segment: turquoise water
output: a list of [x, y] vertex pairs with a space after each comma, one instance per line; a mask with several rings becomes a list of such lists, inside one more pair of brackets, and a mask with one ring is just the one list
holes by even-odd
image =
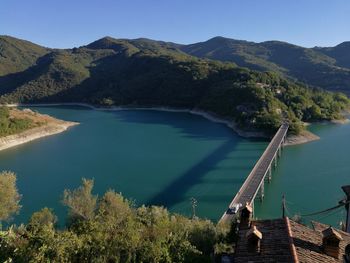
[[[337, 205], [344, 196], [341, 186], [350, 184], [350, 125], [320, 124], [310, 126], [311, 131], [321, 137], [321, 140], [316, 141], [306, 144], [288, 147], [283, 153], [278, 166], [274, 172], [272, 182], [265, 187], [266, 194], [263, 202], [255, 201], [256, 215], [260, 218], [280, 217], [282, 213], [281, 205], [282, 195], [285, 194], [288, 215], [292, 216], [296, 214], [302, 215], [320, 211]], [[311, 220], [316, 220], [339, 227], [339, 222], [345, 219], [345, 209], [343, 207], [329, 213], [312, 216], [301, 217], [304, 222]]]
[[216, 220], [222, 215], [235, 193], [239, 188], [252, 167], [268, 143], [243, 139], [234, 134], [230, 129], [223, 125], [211, 122], [199, 116], [183, 113], [148, 111], [97, 111], [76, 107], [43, 107], [34, 109], [65, 120], [76, 121], [82, 123], [65, 132], [57, 135], [47, 137], [0, 152], [0, 169], [17, 172], [19, 192], [23, 195], [21, 213], [13, 219], [15, 223], [25, 222], [32, 213], [46, 206], [54, 209], [62, 225], [65, 217], [65, 210], [60, 202], [64, 189], [78, 187], [82, 177], [95, 179], [95, 193], [101, 195], [107, 190], [111, 188], [134, 200], [136, 204], [158, 204], [166, 206], [169, 210], [191, 216], [190, 198], [194, 197], [198, 200], [197, 215]]
[[[13, 219], [15, 223], [25, 222], [32, 213], [46, 206], [52, 208], [59, 217], [60, 223], [64, 224], [65, 210], [60, 202], [64, 189], [78, 187], [82, 177], [95, 179], [95, 193], [101, 195], [107, 190], [111, 188], [134, 200], [137, 205], [146, 204], [164, 205], [171, 211], [191, 216], [190, 198], [194, 197], [198, 201], [197, 216], [218, 220], [267, 145], [265, 141], [243, 139], [235, 134], [227, 126], [211, 122], [199, 116], [183, 113], [132, 110], [128, 111], [96, 111], [80, 107], [38, 107], [33, 109], [65, 120], [76, 121], [82, 123], [60, 134], [44, 138], [0, 152], [0, 169], [17, 172], [19, 192], [23, 195], [21, 213]], [[344, 196], [340, 187], [350, 183], [350, 139], [350, 125], [320, 125], [312, 125], [311, 130], [323, 139], [299, 146], [286, 147], [274, 173], [272, 182], [265, 187], [265, 198], [263, 202], [256, 201], [256, 217], [261, 218], [281, 217], [281, 198], [284, 193], [287, 201], [288, 215], [305, 214], [334, 206]], [[339, 209], [329, 214], [302, 218], [306, 220], [317, 220], [337, 226], [338, 222], [344, 218], [344, 209]]]

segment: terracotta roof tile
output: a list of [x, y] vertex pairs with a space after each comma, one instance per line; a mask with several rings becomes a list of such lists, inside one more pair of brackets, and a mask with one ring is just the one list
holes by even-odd
[[291, 227], [293, 236], [293, 241], [297, 251], [298, 258], [300, 262], [320, 263], [329, 262], [343, 262], [342, 255], [344, 255], [345, 250], [345, 246], [350, 243], [350, 236], [348, 233], [338, 230], [336, 230], [341, 236], [343, 240], [340, 243], [340, 258], [336, 259], [332, 257], [325, 254], [322, 248], [322, 240], [323, 236], [322, 231], [329, 229], [329, 226], [325, 225], [319, 223], [317, 229], [313, 229], [290, 220]]
[[234, 262], [253, 262], [257, 263], [264, 262], [277, 262], [281, 263], [286, 262], [315, 263], [324, 263], [343, 262], [342, 254], [343, 256], [345, 253], [345, 248], [350, 242], [350, 234], [337, 229], [327, 230], [337, 233], [342, 239], [340, 242], [340, 255], [339, 259], [334, 258], [325, 254], [322, 247], [323, 231], [329, 229], [329, 226], [316, 222], [312, 222], [314, 229], [308, 227], [288, 219], [276, 219], [272, 220], [267, 220], [253, 221], [252, 225], [256, 227], [262, 234], [260, 253], [253, 253], [248, 251], [248, 247], [246, 235], [249, 229], [241, 229], [239, 232], [239, 239], [237, 244]]
[[239, 240], [236, 248], [235, 261], [233, 261], [238, 263], [243, 262], [254, 262], [258, 263], [263, 262], [277, 262], [281, 263], [294, 262], [290, 249], [290, 245], [286, 225], [284, 219], [277, 219], [275, 220], [271, 220], [253, 221], [252, 224], [254, 226], [260, 231], [262, 235], [262, 239], [260, 245], [260, 253], [252, 253], [248, 251], [248, 246], [247, 241], [246, 234], [249, 229], [241, 229], [239, 233]]

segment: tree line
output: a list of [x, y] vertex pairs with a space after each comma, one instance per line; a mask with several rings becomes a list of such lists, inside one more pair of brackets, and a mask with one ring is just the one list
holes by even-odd
[[[65, 228], [57, 228], [57, 218], [51, 209], [45, 208], [37, 212], [33, 213], [27, 224], [17, 226], [13, 225], [0, 232], [0, 262], [7, 262], [124, 262], [212, 262], [219, 253], [232, 251], [235, 236], [227, 226], [216, 225], [208, 220], [196, 218], [188, 218], [181, 215], [169, 213], [166, 208], [157, 206], [144, 206], [136, 207], [132, 202], [113, 190], [108, 190], [101, 198], [93, 194], [94, 180], [83, 179], [81, 186], [72, 190], [65, 190], [61, 201], [68, 209]], [[19, 212], [21, 197], [16, 186], [16, 175], [11, 172], [1, 172], [0, 177], [0, 221], [6, 221]]]

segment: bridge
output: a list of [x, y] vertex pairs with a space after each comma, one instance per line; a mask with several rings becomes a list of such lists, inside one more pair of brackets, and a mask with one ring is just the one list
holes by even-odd
[[233, 199], [229, 206], [228, 210], [224, 213], [219, 222], [230, 222], [237, 214], [239, 208], [244, 205], [248, 204], [252, 207], [254, 212], [254, 201], [258, 193], [262, 201], [264, 197], [264, 185], [265, 181], [271, 182], [272, 174], [272, 167], [277, 165], [277, 160], [281, 153], [285, 140], [289, 126], [287, 123], [283, 123], [258, 161]]

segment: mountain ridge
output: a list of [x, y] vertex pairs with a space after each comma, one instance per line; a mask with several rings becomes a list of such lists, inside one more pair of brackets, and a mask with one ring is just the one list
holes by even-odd
[[[48, 49], [23, 40], [0, 38], [0, 54], [4, 68], [15, 61], [16, 65], [9, 74], [6, 70], [0, 71], [0, 103], [28, 103], [81, 102], [107, 106], [161, 106], [203, 110], [234, 121], [240, 128], [248, 130], [261, 130], [272, 134], [286, 118], [290, 121], [292, 132], [298, 133], [301, 128], [301, 121], [327, 120], [340, 118], [340, 112], [348, 106], [349, 100], [341, 94], [333, 94], [314, 88], [309, 88], [304, 84], [286, 79], [278, 74], [271, 72], [256, 71], [251, 69], [239, 67], [237, 63], [225, 62], [192, 56], [181, 50], [183, 46], [172, 43], [147, 39], [117, 39], [110, 37], [102, 38], [81, 47], [69, 49]], [[6, 42], [12, 41], [11, 46]]]
[[281, 41], [275, 41], [253, 42], [220, 37], [215, 37], [205, 41], [187, 45], [180, 46], [180, 49], [188, 54], [202, 58], [206, 58], [223, 61], [227, 61], [235, 63], [239, 66], [247, 67], [255, 70], [264, 71], [275, 71], [287, 78], [300, 81], [306, 83], [311, 86], [319, 87], [333, 91], [340, 91], [350, 95], [350, 42], [346, 41], [334, 47], [321, 47], [307, 48]]

